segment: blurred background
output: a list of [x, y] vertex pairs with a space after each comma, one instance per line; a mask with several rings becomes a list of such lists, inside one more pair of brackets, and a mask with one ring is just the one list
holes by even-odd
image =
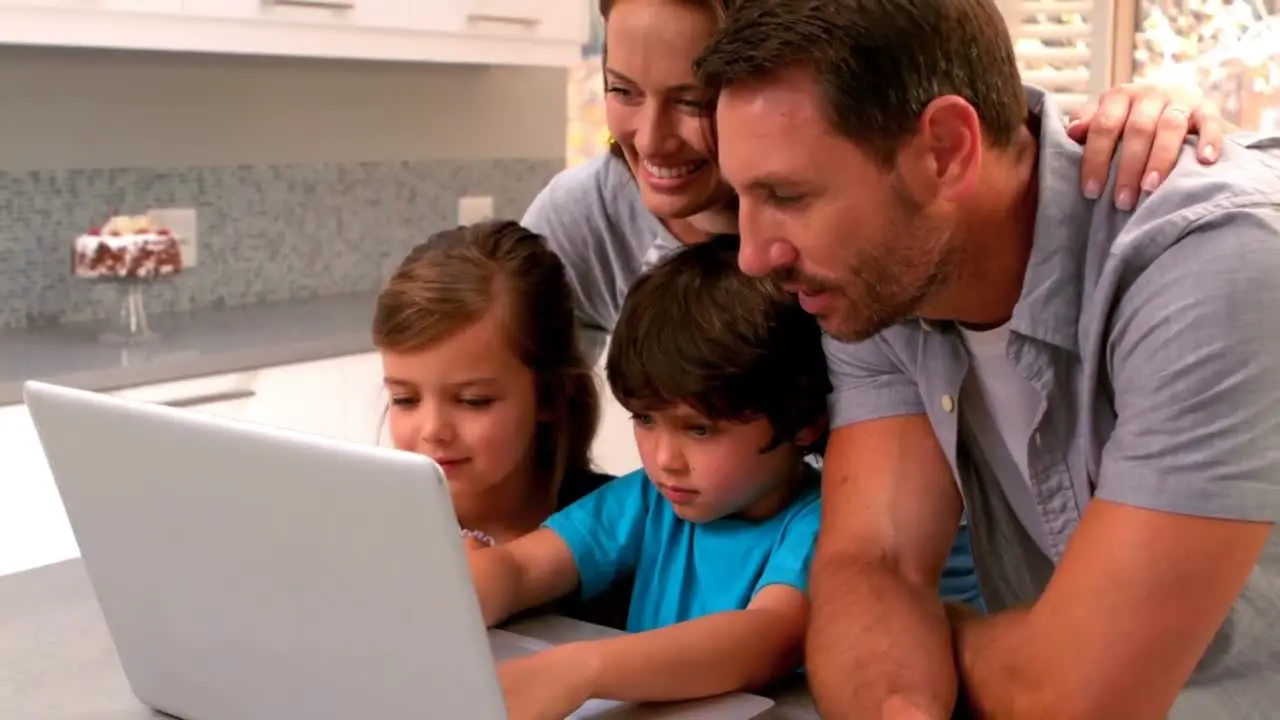
[[[1280, 130], [1280, 30], [1280, 0], [997, 0], [1006, 17], [1025, 80], [1057, 94], [1063, 107], [1074, 108], [1106, 87], [1131, 80], [1194, 84], [1219, 104], [1226, 120], [1249, 130]], [[600, 24], [596, 21], [580, 67], [571, 70], [568, 161], [571, 166], [599, 152], [607, 137], [603, 118], [600, 67]]]

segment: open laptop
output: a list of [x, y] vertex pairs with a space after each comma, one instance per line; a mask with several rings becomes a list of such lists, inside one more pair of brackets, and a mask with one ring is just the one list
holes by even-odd
[[[133, 693], [149, 707], [186, 720], [354, 720], [358, 718], [456, 718], [502, 720], [507, 717], [493, 662], [543, 649], [543, 641], [483, 627], [443, 473], [429, 458], [30, 381], [23, 391], [104, 617]], [[756, 717], [773, 703], [755, 695], [737, 694], [696, 702], [641, 707], [594, 700], [581, 708], [573, 718], [716, 720]]]

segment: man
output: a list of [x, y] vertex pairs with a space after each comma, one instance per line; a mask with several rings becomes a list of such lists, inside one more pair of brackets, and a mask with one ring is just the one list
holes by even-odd
[[[1079, 148], [1067, 138], [1051, 98], [1021, 85], [1009, 36], [992, 0], [742, 0], [698, 62], [699, 78], [720, 92], [716, 116], [722, 173], [740, 194], [741, 267], [752, 274], [778, 273], [828, 331], [834, 432], [825, 458], [823, 528], [814, 562], [807, 664], [818, 707], [829, 718], [946, 718], [959, 698], [978, 715], [993, 718], [1272, 718], [1280, 707], [1280, 549], [1271, 534], [1280, 499], [1280, 140], [1254, 136], [1226, 142], [1217, 165], [1201, 166], [1188, 148], [1168, 179], [1129, 213], [1077, 196]], [[940, 605], [934, 587], [962, 508], [968, 513], [983, 592], [992, 614], [983, 618]]]

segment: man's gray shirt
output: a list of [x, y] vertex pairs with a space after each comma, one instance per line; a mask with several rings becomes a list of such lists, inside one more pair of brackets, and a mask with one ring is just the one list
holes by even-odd
[[[1058, 111], [1041, 91], [1027, 88], [1032, 112], [1041, 117], [1038, 206], [1032, 254], [1011, 323], [1006, 358], [1041, 396], [1026, 450], [1028, 479], [992, 473], [973, 440], [958, 398], [971, 361], [957, 329], [945, 323], [905, 322], [857, 345], [825, 340], [833, 380], [832, 421], [835, 427], [893, 415], [927, 414], [964, 494], [984, 596], [994, 610], [1035, 599], [1066, 548], [1092, 498], [1164, 512], [1274, 523], [1280, 513], [1280, 137], [1245, 134], [1226, 141], [1218, 164], [1203, 167], [1188, 145], [1170, 178], [1129, 213], [1104, 200], [1088, 201], [1078, 194], [1081, 147], [1066, 136]], [[1181, 719], [1280, 717], [1280, 543], [1274, 534], [1242, 594], [1170, 716]], [[1034, 508], [1041, 526], [1027, 529], [1013, 507]]]

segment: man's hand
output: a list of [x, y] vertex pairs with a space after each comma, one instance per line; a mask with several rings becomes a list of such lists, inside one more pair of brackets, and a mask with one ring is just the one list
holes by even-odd
[[581, 645], [565, 644], [532, 655], [503, 662], [498, 665], [498, 675], [510, 720], [563, 720], [591, 698], [584, 679], [587, 675], [582, 664], [587, 660], [579, 652]]

